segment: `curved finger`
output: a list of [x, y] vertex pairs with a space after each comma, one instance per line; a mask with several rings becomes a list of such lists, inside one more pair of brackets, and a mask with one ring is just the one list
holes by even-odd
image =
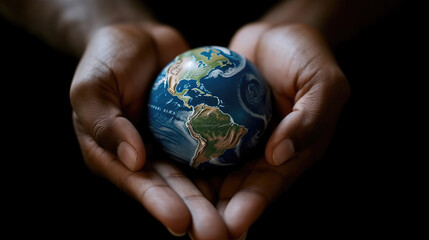
[[150, 34], [154, 40], [156, 44], [157, 53], [159, 61], [159, 66], [163, 67], [173, 60], [173, 58], [189, 49], [189, 46], [182, 35], [175, 29], [170, 26], [151, 23], [142, 23], [142, 28]]
[[321, 142], [326, 147], [333, 132], [340, 112], [340, 108], [344, 103], [342, 99], [336, 99], [334, 91], [330, 86], [323, 86], [323, 84], [316, 84], [295, 103], [291, 112], [285, 116], [273, 132], [267, 144], [265, 153], [268, 161], [274, 165], [281, 165], [291, 158], [296, 154], [315, 144], [321, 145]]
[[261, 35], [271, 27], [272, 24], [267, 23], [263, 22], [256, 22], [254, 23], [248, 24], [240, 29], [234, 35], [229, 45], [229, 48], [234, 51], [243, 55], [249, 60], [254, 63], [255, 61], [257, 46]]
[[248, 173], [242, 171], [237, 174], [230, 175], [225, 181], [223, 186], [222, 186], [218, 208], [222, 215], [231, 237], [236, 239], [245, 234], [251, 226], [260, 216], [267, 207], [281, 194], [295, 182], [295, 181], [309, 166], [302, 158], [306, 158], [311, 157], [311, 151], [306, 151], [299, 156], [295, 157], [283, 165], [279, 167], [269, 165], [265, 159], [258, 159], [252, 167], [244, 170]]
[[116, 153], [122, 163], [129, 169], [134, 171], [139, 169], [143, 166], [145, 159], [145, 150], [143, 142], [139, 133], [135, 127], [127, 118], [123, 117], [121, 112], [117, 107], [103, 105], [95, 100], [92, 101], [88, 100], [85, 109], [80, 109], [81, 114], [78, 118], [80, 119], [85, 118], [81, 122], [86, 122], [86, 126], [84, 131], [88, 133], [97, 143], [101, 147], [113, 153]]
[[272, 165], [281, 165], [296, 154], [317, 142], [323, 141], [328, 142], [336, 123], [339, 114], [349, 95], [349, 88], [347, 80], [337, 64], [328, 47], [319, 33], [310, 27], [304, 25], [296, 24], [297, 25], [278, 26], [265, 32], [258, 47], [257, 54], [257, 61], [262, 72], [272, 86], [279, 112], [285, 117], [274, 131], [266, 147], [266, 158]]
[[75, 122], [75, 127], [77, 130], [79, 142], [86, 162], [89, 168], [95, 172], [111, 181], [122, 190], [140, 202], [147, 210], [151, 214], [169, 229], [175, 232], [185, 232], [189, 227], [191, 220], [190, 214], [186, 206], [181, 199], [158, 174], [153, 171], [142, 171], [134, 172], [129, 170], [122, 164], [117, 159], [113, 154], [98, 146], [96, 142], [88, 135], [78, 130], [83, 127]]
[[247, 163], [246, 168], [239, 171], [235, 171], [230, 173], [225, 179], [220, 189], [219, 194], [219, 198], [217, 202], [216, 207], [221, 215], [222, 217], [223, 215], [226, 207], [231, 199], [234, 195], [236, 193], [237, 193], [246, 177], [250, 172], [251, 167]]
[[140, 113], [146, 92], [157, 65], [156, 55], [153, 48], [154, 44], [150, 35], [136, 27], [122, 26], [117, 26], [102, 29], [94, 36], [81, 60], [74, 76], [70, 92], [70, 97], [72, 105], [87, 133], [91, 135], [98, 145], [118, 155], [120, 160], [131, 170], [138, 170], [143, 166], [145, 159], [145, 152], [142, 140], [136, 128], [128, 119], [137, 119]]
[[190, 212], [192, 217], [192, 226], [189, 232], [193, 239], [228, 239], [227, 231], [222, 219], [215, 207], [203, 195], [193, 183], [179, 170], [168, 163], [161, 161], [156, 161], [152, 164], [154, 168], [160, 175], [183, 200]]
[[276, 168], [267, 164], [265, 160], [262, 159], [251, 169], [249, 174], [243, 174], [240, 176], [230, 176], [225, 181], [221, 191], [220, 200], [218, 204], [218, 210], [222, 212], [222, 215], [230, 235], [235, 240], [246, 233], [250, 227], [258, 218], [266, 208], [283, 190], [286, 182], [290, 181], [285, 176], [282, 168]]

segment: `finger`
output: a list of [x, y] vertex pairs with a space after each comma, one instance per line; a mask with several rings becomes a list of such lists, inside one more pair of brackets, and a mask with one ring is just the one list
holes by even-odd
[[75, 109], [80, 112], [79, 119], [83, 119], [81, 121], [86, 123], [85, 131], [90, 134], [92, 138], [96, 141], [98, 145], [114, 153], [116, 153], [122, 163], [129, 169], [134, 171], [139, 169], [143, 166], [145, 158], [145, 149], [140, 134], [134, 126], [128, 119], [123, 117], [121, 111], [116, 107], [101, 103], [97, 101], [99, 99], [94, 99], [90, 100], [87, 100], [87, 106], [83, 109]]
[[225, 179], [220, 189], [219, 194], [219, 199], [216, 205], [216, 207], [221, 215], [222, 216], [223, 216], [225, 209], [233, 195], [238, 191], [246, 177], [249, 174], [252, 167], [247, 164], [246, 164], [244, 169], [237, 171], [231, 172]]
[[162, 177], [183, 200], [187, 206], [192, 216], [192, 226], [189, 233], [193, 239], [227, 239], [227, 231], [221, 217], [215, 208], [202, 194], [193, 183], [176, 168], [165, 162], [157, 161], [153, 163], [154, 168]]
[[294, 155], [310, 146], [314, 143], [320, 142], [322, 138], [327, 138], [323, 142], [327, 143], [329, 137], [325, 135], [332, 133], [334, 125], [337, 116], [329, 113], [323, 103], [327, 100], [325, 96], [321, 96], [320, 89], [311, 90], [294, 105], [292, 112], [285, 117], [276, 128], [272, 134], [266, 146], [266, 158], [271, 164], [279, 166], [294, 156]]
[[341, 108], [345, 102], [345, 98], [339, 97], [336, 91], [342, 91], [342, 89], [328, 83], [328, 78], [335, 78], [338, 76], [332, 76], [324, 75], [323, 70], [318, 74], [313, 76], [307, 90], [302, 91], [303, 96], [299, 98], [293, 106], [291, 113], [287, 114], [273, 132], [266, 146], [266, 158], [270, 163], [278, 166], [284, 163], [298, 153], [303, 150], [316, 144], [318, 150], [322, 150], [326, 148], [333, 133]]
[[247, 25], [239, 30], [233, 37], [229, 45], [229, 48], [234, 51], [241, 54], [246, 57], [249, 61], [255, 62], [255, 57], [257, 46], [259, 39], [263, 32], [264, 32], [272, 26], [267, 23], [260, 22], [256, 22]]
[[143, 23], [142, 28], [150, 34], [154, 40], [156, 44], [157, 53], [159, 60], [159, 66], [162, 67], [166, 66], [169, 62], [173, 60], [175, 56], [179, 54], [184, 52], [189, 49], [189, 46], [181, 34], [175, 29], [169, 26], [151, 23]]
[[120, 160], [131, 170], [137, 170], [143, 166], [145, 159], [145, 150], [139, 133], [128, 119], [135, 119], [139, 114], [147, 88], [156, 68], [156, 56], [150, 35], [132, 28], [117, 27], [103, 30], [98, 33], [91, 42], [76, 71], [70, 93], [71, 102], [75, 111], [86, 130], [100, 146], [118, 155]]
[[236, 239], [245, 234], [251, 226], [262, 213], [269, 204], [274, 200], [284, 187], [286, 182], [290, 182], [288, 178], [285, 176], [283, 168], [276, 168], [268, 165], [266, 161], [262, 159], [251, 169], [249, 174], [233, 175], [229, 176], [225, 181], [221, 193], [221, 199], [218, 205], [218, 210], [222, 212], [222, 215], [230, 235], [232, 239]]
[[267, 161], [274, 165], [281, 165], [297, 153], [317, 142], [319, 151], [324, 148], [322, 142], [327, 143], [332, 133], [339, 114], [349, 95], [348, 83], [323, 39], [316, 31], [306, 26], [298, 25], [274, 27], [263, 34], [257, 52], [257, 61], [263, 74], [272, 86], [273, 94], [280, 112], [285, 117], [274, 131], [266, 147], [266, 155]]
[[125, 192], [132, 196], [138, 201], [157, 219], [169, 229], [174, 232], [186, 232], [190, 224], [191, 220], [190, 213], [180, 197], [176, 194], [160, 176], [153, 171], [145, 171], [133, 172], [129, 170], [118, 161], [113, 154], [98, 146], [96, 142], [88, 135], [82, 132], [83, 127], [75, 120], [75, 127], [84, 158], [89, 168], [95, 172], [108, 179]]

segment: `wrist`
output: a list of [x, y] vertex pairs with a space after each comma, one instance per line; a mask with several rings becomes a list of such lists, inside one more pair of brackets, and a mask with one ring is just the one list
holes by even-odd
[[345, 1], [339, 0], [289, 0], [281, 3], [266, 14], [261, 20], [275, 24], [303, 23], [311, 26], [320, 32], [331, 46], [348, 39], [356, 35], [367, 27], [376, 23], [378, 19], [391, 12], [399, 5], [400, 0], [349, 0]]
[[62, 33], [63, 41], [73, 54], [80, 56], [83, 52], [92, 37], [99, 29], [109, 25], [131, 22], [146, 22], [153, 21], [153, 18], [149, 12], [135, 1], [126, 1], [120, 0], [110, 1], [96, 0], [92, 1], [82, 0], [63, 1], [69, 3], [62, 6], [59, 15], [56, 32]]
[[150, 13], [137, 0], [64, 0], [24, 0], [20, 1], [8, 1], [0, 2], [0, 11], [6, 18], [44, 40], [55, 48], [74, 55], [80, 56], [83, 52], [92, 35], [101, 27], [116, 23], [149, 21], [153, 19]]

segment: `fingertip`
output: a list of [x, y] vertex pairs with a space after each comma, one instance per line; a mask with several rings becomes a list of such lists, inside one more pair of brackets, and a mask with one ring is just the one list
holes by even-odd
[[281, 121], [273, 132], [266, 146], [265, 153], [266, 159], [269, 164], [273, 166], [280, 166], [296, 155], [298, 149], [302, 149], [297, 147], [297, 135], [304, 136], [305, 132], [302, 127], [303, 118], [302, 120], [303, 115], [298, 112], [291, 112]]
[[272, 154], [272, 162], [273, 162], [275, 166], [279, 166], [283, 164], [292, 157], [295, 153], [295, 148], [293, 143], [290, 139], [286, 138], [281, 141], [275, 146], [273, 151]]
[[218, 212], [208, 200], [207, 201], [203, 196], [195, 198], [192, 198], [187, 202], [188, 206], [191, 210], [192, 218], [192, 226], [189, 231], [188, 234], [191, 238], [196, 239], [228, 239], [228, 230], [222, 218]]
[[182, 237], [186, 235], [187, 233], [186, 231], [184, 232], [179, 233], [175, 232], [171, 229], [167, 227], [166, 227], [167, 229], [170, 233], [172, 235], [175, 237]]
[[237, 239], [238, 240], [246, 240], [248, 232], [247, 230], [246, 232], [245, 232], [241, 235], [242, 236]]
[[129, 143], [125, 141], [122, 141], [118, 146], [117, 150], [117, 154], [119, 159], [128, 169], [132, 171], [136, 171], [142, 168], [144, 164], [145, 156], [144, 152], [139, 154], [137, 150]]
[[167, 229], [170, 233], [171, 234], [176, 237], [182, 237], [186, 235], [192, 223], [192, 218], [190, 213], [188, 209], [187, 209], [185, 205], [183, 209], [183, 207], [178, 207], [175, 209], [168, 212], [169, 216], [164, 216], [166, 220], [162, 222]]
[[136, 173], [145, 175], [145, 180], [153, 178], [149, 186], [142, 186], [142, 182], [134, 182], [131, 187], [134, 192], [134, 197], [146, 208], [148, 212], [161, 222], [168, 231], [174, 235], [180, 235], [188, 231], [192, 223], [191, 213], [179, 195], [164, 182], [160, 180], [156, 173], [150, 173], [148, 176], [146, 171]]
[[122, 141], [118, 146], [117, 150], [117, 154], [119, 158], [120, 161], [129, 169], [133, 171], [135, 169], [138, 157], [138, 155], [136, 151], [133, 146], [125, 141]]
[[230, 201], [225, 211], [223, 218], [228, 229], [228, 233], [231, 239], [245, 239], [247, 232], [251, 226], [259, 217], [267, 206], [267, 200], [263, 194], [256, 193], [249, 188], [245, 190], [240, 190]]
[[176, 237], [181, 237], [187, 234], [190, 227], [192, 223], [192, 218], [190, 213], [188, 209], [187, 209], [185, 205], [183, 209], [182, 205], [181, 207], [177, 207], [175, 210], [171, 209], [168, 213], [167, 211], [168, 216], [164, 216], [166, 221], [162, 221], [164, 225], [171, 234]]
[[[140, 134], [131, 122], [127, 118], [123, 117], [118, 117], [112, 122], [111, 126], [112, 130], [108, 132], [111, 133], [102, 140], [109, 141], [113, 142], [116, 146], [116, 154], [121, 162], [131, 171], [136, 171], [142, 168], [145, 162], [146, 157], [146, 153], [143, 141]], [[115, 147], [112, 147], [112, 152], [115, 153]]]

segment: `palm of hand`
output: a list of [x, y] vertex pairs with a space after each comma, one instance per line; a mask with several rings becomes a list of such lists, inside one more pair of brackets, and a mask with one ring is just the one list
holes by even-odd
[[[272, 134], [267, 144], [265, 154], [266, 158], [260, 158], [250, 162], [244, 168], [226, 176], [220, 189], [216, 205], [223, 218], [230, 236], [236, 238], [241, 236], [259, 216], [267, 206], [274, 199], [295, 181], [297, 177], [315, 161], [320, 158], [326, 148], [333, 133], [339, 113], [349, 94], [348, 83], [320, 35], [308, 26], [298, 25], [289, 25], [273, 27], [255, 24], [244, 28], [236, 35], [231, 44], [230, 48], [241, 53], [256, 64], [272, 87], [278, 113], [282, 119]], [[292, 139], [295, 151], [282, 166], [276, 167], [269, 164], [276, 164], [273, 154], [278, 144], [285, 138]]]
[[187, 48], [186, 44], [179, 34], [168, 27], [143, 24], [109, 26], [98, 31], [93, 37], [84, 54], [76, 71], [71, 88], [70, 95], [73, 108], [73, 121], [80, 146], [87, 166], [94, 172], [106, 178], [142, 203], [150, 213], [175, 232], [182, 232], [186, 230], [191, 220], [188, 209], [180, 198], [165, 182], [152, 168], [147, 167], [142, 171], [135, 171], [142, 168], [146, 159], [146, 151], [139, 133], [131, 122], [135, 122], [139, 118], [147, 89], [155, 72], [177, 54]]
[[[87, 50], [76, 72], [71, 89], [71, 99], [74, 110], [74, 123], [79, 142], [88, 168], [107, 178], [136, 199], [156, 218], [174, 232], [179, 233], [189, 231], [195, 239], [224, 239], [241, 237], [271, 202], [323, 153], [335, 126], [336, 118], [348, 95], [348, 84], [320, 37], [306, 27], [262, 29], [251, 25], [237, 34], [230, 47], [243, 54], [256, 64], [272, 87], [279, 114], [283, 119], [272, 134], [266, 148], [266, 158], [253, 159], [241, 169], [227, 174], [218, 184], [212, 185], [210, 179], [195, 178], [191, 180], [172, 163], [161, 161], [145, 162], [146, 153], [141, 137], [131, 122], [138, 119], [148, 86], [154, 73], [176, 55], [187, 48], [181, 36], [169, 29], [162, 29], [151, 26], [131, 26], [110, 28], [97, 34]], [[293, 140], [295, 151], [289, 160], [280, 167], [272, 167], [274, 149], [286, 137]], [[122, 141], [130, 144], [137, 154], [121, 146]], [[246, 40], [247, 33], [259, 38], [252, 43]]]

